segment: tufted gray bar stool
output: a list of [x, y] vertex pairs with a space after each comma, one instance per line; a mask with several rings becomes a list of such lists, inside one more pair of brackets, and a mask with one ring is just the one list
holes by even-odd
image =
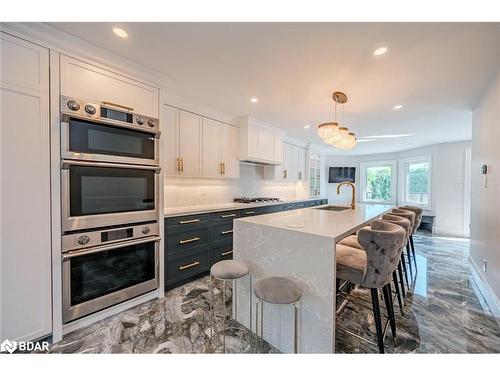
[[300, 288], [290, 279], [283, 277], [267, 277], [256, 282], [254, 288], [254, 292], [257, 299], [256, 304], [256, 329], [257, 335], [261, 338], [263, 338], [263, 331], [264, 303], [279, 305], [290, 305], [294, 307], [294, 353], [298, 353], [298, 313], [299, 305], [302, 295]]
[[[210, 282], [209, 286], [210, 296], [210, 315], [211, 319], [210, 328], [210, 347], [213, 351], [213, 339], [220, 334], [222, 335], [222, 344], [223, 352], [226, 352], [226, 296], [226, 283], [232, 282], [233, 286], [232, 294], [234, 310], [236, 315], [238, 306], [237, 295], [237, 282], [238, 280], [248, 276], [249, 280], [249, 299], [250, 331], [252, 331], [252, 279], [247, 265], [242, 262], [234, 260], [224, 260], [214, 264], [210, 270]], [[215, 317], [214, 309], [213, 286], [213, 278], [222, 281], [223, 318], [222, 321], [222, 329], [214, 333], [213, 329]], [[240, 328], [233, 328], [233, 330], [240, 330], [247, 334], [248, 332]]]
[[[379, 352], [384, 354], [384, 339], [387, 326], [390, 325], [394, 340], [396, 344], [396, 325], [392, 299], [391, 280], [399, 262], [401, 253], [405, 243], [407, 232], [401, 226], [380, 220], [374, 220], [369, 228], [363, 228], [358, 231], [358, 241], [363, 250], [338, 243], [336, 248], [337, 266], [337, 277], [370, 290], [378, 344]], [[381, 314], [379, 303], [378, 289], [382, 289], [388, 317], [389, 318], [384, 328], [382, 328]], [[338, 325], [339, 329], [355, 336], [360, 336]]]
[[413, 234], [415, 234], [419, 226], [420, 226], [423, 214], [423, 209], [419, 207], [411, 206], [403, 206], [402, 209], [414, 212], [415, 214], [415, 224], [413, 228], [412, 232], [410, 236], [410, 245], [412, 250], [415, 267], [417, 270], [417, 265], [415, 251], [414, 243], [413, 238]]
[[[416, 220], [416, 216], [414, 212], [397, 208], [395, 208], [389, 213], [392, 215], [402, 217], [407, 219], [411, 222], [411, 227], [410, 234], [412, 233], [415, 227]], [[407, 275], [406, 264], [408, 264], [411, 283], [410, 284], [407, 278], [406, 280], [408, 287], [413, 283], [413, 274], [412, 263], [411, 261], [412, 257], [410, 245], [409, 240], [406, 244], [406, 248], [407, 252], [408, 262], [405, 261], [405, 256], [402, 252], [402, 258], [403, 262], [402, 263], [405, 274], [405, 276]]]
[[[389, 214], [385, 214], [381, 216], [381, 220], [401, 226], [406, 232], [406, 237], [403, 246], [400, 251], [402, 255], [404, 248], [408, 242], [409, 236], [411, 233], [411, 222], [407, 219], [403, 217], [398, 216]], [[399, 305], [402, 315], [404, 315], [403, 306], [401, 295], [402, 293], [404, 299], [406, 299], [405, 286], [404, 288], [401, 260], [398, 264], [399, 281], [401, 288], [401, 294], [398, 285], [396, 274], [396, 269], [393, 274], [393, 279], [395, 287]]]

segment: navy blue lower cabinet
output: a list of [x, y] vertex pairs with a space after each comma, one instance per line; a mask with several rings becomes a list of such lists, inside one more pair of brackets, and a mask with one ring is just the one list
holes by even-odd
[[233, 258], [233, 220], [238, 218], [309, 207], [327, 204], [327, 199], [310, 200], [256, 207], [250, 207], [245, 209], [214, 212], [207, 214], [187, 215], [165, 219], [165, 281], [166, 289], [171, 289], [208, 274], [211, 266], [220, 261]]

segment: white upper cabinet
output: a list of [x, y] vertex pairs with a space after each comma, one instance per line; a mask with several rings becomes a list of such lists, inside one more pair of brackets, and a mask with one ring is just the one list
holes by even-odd
[[164, 105], [160, 123], [162, 134], [162, 167], [166, 176], [202, 177], [211, 178], [239, 178], [238, 141], [238, 128], [227, 124], [170, 106]]
[[203, 135], [202, 133], [203, 140], [202, 144], [203, 176], [206, 177], [221, 177], [223, 174], [223, 168], [221, 160], [221, 123], [211, 119], [203, 118]]
[[0, 33], [0, 101], [1, 105], [0, 150], [0, 200], [1, 204], [0, 221], [0, 298], [0, 343], [5, 339], [15, 341], [33, 341], [50, 334], [52, 330], [51, 261], [50, 167], [49, 78], [49, 51], [45, 48], [5, 34]]
[[188, 177], [197, 177], [202, 175], [202, 157], [201, 153], [202, 129], [202, 120], [201, 116], [188, 112], [180, 110], [179, 115], [178, 132], [179, 136], [178, 140], [179, 170], [180, 175]]
[[221, 161], [223, 164], [223, 171], [224, 177], [231, 178], [239, 178], [239, 170], [238, 147], [238, 128], [227, 124], [221, 124]]
[[304, 148], [284, 142], [282, 150], [282, 164], [273, 166], [264, 166], [264, 179], [293, 182], [306, 180], [305, 168], [306, 152]]
[[282, 160], [282, 132], [268, 125], [249, 117], [238, 118], [239, 130], [239, 138], [238, 151], [240, 160], [266, 164], [281, 164]]
[[98, 103], [106, 102], [132, 108], [134, 112], [147, 116], [158, 118], [158, 102], [159, 92], [158, 88], [141, 82], [112, 71], [60, 54], [60, 82], [62, 95], [95, 102]]

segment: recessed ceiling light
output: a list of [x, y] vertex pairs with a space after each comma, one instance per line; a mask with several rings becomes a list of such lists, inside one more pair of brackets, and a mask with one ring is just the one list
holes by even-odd
[[379, 135], [367, 136], [364, 138], [377, 139], [396, 138], [398, 138], [414, 136], [417, 135], [413, 133], [410, 133], [406, 134], [397, 134]]
[[249, 100], [253, 103], [257, 103], [258, 102], [258, 98], [254, 97]]
[[310, 125], [305, 125], [304, 128], [306, 129], [310, 128]]
[[388, 47], [382, 47], [378, 48], [372, 53], [376, 56], [380, 56], [386, 53], [388, 49]]
[[128, 37], [128, 33], [124, 30], [120, 28], [116, 27], [114, 27], [113, 30], [114, 33], [118, 36], [122, 38], [126, 38]]
[[403, 105], [399, 104], [400, 105], [396, 105], [392, 108], [395, 110], [399, 110], [403, 108]]

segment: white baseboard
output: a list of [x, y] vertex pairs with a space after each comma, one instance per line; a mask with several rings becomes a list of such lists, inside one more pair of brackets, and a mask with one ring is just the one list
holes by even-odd
[[433, 234], [451, 237], [459, 237], [463, 238], [464, 237], [464, 233], [462, 229], [461, 229], [442, 227], [435, 225], [433, 230]]
[[469, 256], [470, 269], [470, 273], [473, 281], [476, 285], [484, 300], [495, 319], [500, 326], [500, 300], [484, 277], [480, 271], [480, 268], [476, 264], [473, 259]]

